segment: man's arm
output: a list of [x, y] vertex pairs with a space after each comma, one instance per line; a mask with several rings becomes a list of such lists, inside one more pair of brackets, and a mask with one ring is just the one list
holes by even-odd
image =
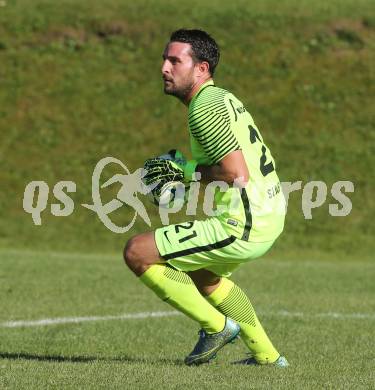
[[233, 183], [235, 179], [243, 178], [241, 180], [244, 182], [248, 182], [249, 178], [249, 173], [243, 154], [241, 150], [235, 150], [227, 155], [216, 164], [208, 166], [204, 165], [197, 165], [196, 172], [201, 172], [201, 180], [207, 183], [213, 181], [226, 181], [229, 185]]

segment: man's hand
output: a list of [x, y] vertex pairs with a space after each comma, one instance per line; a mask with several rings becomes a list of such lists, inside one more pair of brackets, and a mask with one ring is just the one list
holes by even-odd
[[144, 167], [146, 173], [143, 178], [145, 184], [150, 185], [155, 183], [159, 181], [164, 183], [174, 181], [183, 181], [184, 177], [184, 172], [182, 168], [172, 160], [168, 160], [160, 157], [157, 157], [146, 160]]

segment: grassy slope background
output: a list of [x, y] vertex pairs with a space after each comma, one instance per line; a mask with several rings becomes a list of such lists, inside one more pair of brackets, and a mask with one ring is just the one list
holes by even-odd
[[[121, 236], [109, 232], [92, 212], [82, 208], [80, 203], [91, 203], [91, 174], [97, 160], [108, 155], [120, 158], [132, 171], [142, 165], [145, 159], [175, 147], [187, 152], [186, 110], [177, 100], [163, 95], [160, 75], [161, 53], [171, 31], [182, 26], [203, 28], [212, 33], [221, 46], [222, 56], [216, 77], [217, 84], [234, 92], [251, 112], [277, 162], [281, 181], [323, 180], [329, 187], [338, 180], [349, 180], [355, 183], [355, 192], [349, 195], [353, 203], [351, 215], [344, 218], [333, 218], [328, 214], [329, 193], [325, 204], [313, 212], [313, 220], [304, 220], [301, 208], [301, 191], [291, 194], [285, 232], [275, 248], [289, 255], [295, 248], [338, 256], [344, 253], [363, 256], [372, 255], [374, 228], [368, 216], [374, 212], [373, 188], [374, 178], [374, 131], [373, 124], [375, 13], [370, 1], [240, 1], [228, 2], [216, 0], [210, 2], [136, 1], [75, 2], [65, 0], [60, 2], [19, 0], [9, 2], [0, 9], [0, 177], [2, 188], [0, 199], [0, 246], [81, 251], [119, 251], [127, 237], [148, 228], [139, 217], [131, 232]], [[36, 227], [22, 208], [23, 190], [30, 180], [45, 180], [51, 188], [59, 180], [74, 180], [77, 184], [74, 213], [70, 217], [58, 218], [51, 216], [49, 206], [54, 200], [51, 193], [48, 207], [42, 214], [42, 226]], [[125, 225], [130, 221], [132, 213], [123, 207], [117, 220]], [[154, 228], [160, 224], [156, 211], [150, 207]], [[114, 187], [108, 198], [112, 197], [118, 188]]]

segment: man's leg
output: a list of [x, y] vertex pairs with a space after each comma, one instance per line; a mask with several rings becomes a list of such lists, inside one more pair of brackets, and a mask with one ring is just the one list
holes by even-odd
[[236, 321], [241, 326], [241, 337], [258, 363], [263, 364], [272, 363], [276, 361], [280, 355], [274, 347], [268, 337], [259, 321], [253, 308], [247, 296], [238, 286], [228, 279], [223, 277], [221, 278], [209, 271], [204, 269], [188, 273], [199, 290], [213, 306], [226, 316]]
[[153, 232], [138, 235], [130, 239], [127, 244], [124, 251], [124, 258], [127, 265], [140, 279], [143, 283], [156, 293], [157, 296], [188, 316], [200, 323], [201, 327], [208, 333], [214, 333], [222, 331], [225, 325], [225, 316], [213, 307], [199, 292], [189, 276], [186, 273], [176, 270], [160, 259], [160, 255], [156, 246]]
[[162, 299], [201, 324], [202, 328], [198, 342], [191, 353], [185, 359], [186, 365], [199, 364], [208, 362], [215, 357], [217, 352], [228, 343], [238, 336], [240, 330], [239, 325], [232, 320], [227, 318], [206, 301], [204, 297], [200, 294], [190, 277], [184, 272], [178, 271], [164, 262], [161, 262], [159, 253], [155, 242], [154, 233], [146, 233], [133, 237], [127, 244], [124, 253], [125, 262], [129, 267], [140, 279], [145, 284], [157, 294]]

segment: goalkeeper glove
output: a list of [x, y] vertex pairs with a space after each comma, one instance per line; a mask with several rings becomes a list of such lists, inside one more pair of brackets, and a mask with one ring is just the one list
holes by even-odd
[[165, 184], [166, 182], [175, 181], [188, 182], [193, 180], [193, 176], [198, 162], [194, 160], [187, 161], [180, 151], [172, 150], [167, 153], [168, 158], [164, 157], [158, 157], [146, 160], [144, 167], [146, 173], [143, 178], [145, 184], [148, 185], [158, 182]]
[[165, 184], [166, 182], [177, 181], [182, 181], [184, 177], [184, 173], [182, 169], [172, 160], [167, 160], [159, 157], [146, 160], [144, 167], [146, 173], [143, 178], [144, 182], [147, 186], [159, 182]]
[[198, 164], [195, 160], [186, 160], [186, 159], [180, 151], [174, 149], [167, 152], [172, 156], [173, 160], [172, 161], [180, 167], [180, 168], [183, 172], [183, 181], [188, 182], [194, 180], [194, 175], [196, 168]]

